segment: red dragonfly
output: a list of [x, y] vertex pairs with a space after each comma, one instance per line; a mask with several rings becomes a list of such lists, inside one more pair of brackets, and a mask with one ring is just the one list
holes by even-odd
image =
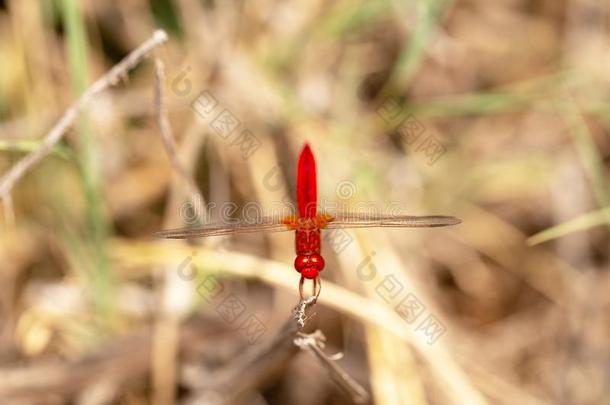
[[303, 300], [303, 284], [305, 279], [313, 280], [313, 287], [314, 297], [319, 296], [321, 285], [319, 279], [319, 273], [325, 268], [325, 262], [321, 254], [321, 229], [380, 227], [439, 227], [459, 224], [462, 220], [449, 216], [399, 216], [373, 215], [366, 213], [341, 212], [337, 213], [317, 213], [317, 179], [315, 158], [308, 144], [305, 144], [299, 156], [297, 168], [297, 181], [296, 186], [298, 214], [285, 217], [264, 217], [257, 221], [243, 221], [230, 224], [209, 224], [194, 228], [185, 228], [165, 230], [155, 233], [157, 237], [173, 239], [186, 239], [244, 233], [290, 231], [295, 231], [296, 258], [294, 262], [294, 267], [301, 276], [299, 287], [300, 296]]

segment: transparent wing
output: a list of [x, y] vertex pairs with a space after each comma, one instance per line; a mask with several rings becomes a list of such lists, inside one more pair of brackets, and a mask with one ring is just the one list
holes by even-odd
[[241, 220], [224, 223], [207, 224], [202, 226], [164, 230], [154, 233], [154, 237], [172, 239], [186, 239], [237, 234], [245, 233], [268, 232], [278, 232], [292, 230], [289, 226], [283, 223], [284, 219], [275, 217], [264, 217], [254, 221], [249, 221]]
[[338, 213], [329, 214], [332, 218], [326, 227], [327, 229], [350, 228], [383, 227], [412, 227], [416, 228], [423, 227], [440, 227], [456, 225], [462, 222], [461, 219], [450, 216], [403, 216], [381, 215], [366, 213], [336, 212]]

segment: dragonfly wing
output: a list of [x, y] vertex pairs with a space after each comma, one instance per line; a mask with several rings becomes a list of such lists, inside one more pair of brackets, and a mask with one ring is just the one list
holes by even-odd
[[192, 227], [164, 230], [154, 233], [154, 237], [172, 239], [185, 239], [198, 238], [212, 236], [218, 236], [235, 234], [263, 232], [276, 232], [292, 230], [288, 225], [284, 224], [282, 219], [265, 217], [257, 221], [232, 221], [228, 223], [207, 224], [199, 227]]
[[412, 227], [416, 228], [423, 227], [440, 227], [456, 225], [462, 222], [459, 218], [448, 216], [405, 216], [381, 215], [365, 213], [337, 212], [330, 215], [332, 218], [326, 227], [327, 229], [350, 228], [383, 227]]

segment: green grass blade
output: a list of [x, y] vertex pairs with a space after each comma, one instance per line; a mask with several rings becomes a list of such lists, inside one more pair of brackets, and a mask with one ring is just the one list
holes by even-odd
[[421, 0], [416, 3], [417, 17], [414, 28], [399, 55], [398, 60], [394, 66], [386, 86], [384, 90], [384, 94], [392, 88], [402, 88], [411, 81], [417, 70], [425, 53], [426, 48], [433, 36], [437, 28], [444, 10], [452, 2], [449, 0]]
[[[93, 301], [98, 312], [104, 316], [110, 315], [112, 304], [112, 284], [106, 245], [109, 232], [109, 227], [104, 212], [100, 171], [100, 163], [96, 148], [93, 131], [89, 120], [84, 113], [78, 123], [79, 140], [78, 157], [87, 204], [87, 237], [85, 243], [89, 244], [93, 264], [89, 274]], [[77, 0], [62, 0], [62, 16], [66, 31], [68, 55], [73, 88], [77, 96], [83, 93], [89, 84], [89, 74], [87, 56], [88, 40], [84, 22]]]
[[561, 97], [562, 101], [558, 104], [561, 115], [568, 129], [568, 133], [576, 149], [581, 162], [591, 181], [593, 190], [599, 206], [602, 207], [610, 206], [610, 182], [606, 179], [605, 168], [602, 156], [599, 152], [583, 116], [577, 105], [570, 95], [567, 94]]
[[534, 235], [527, 239], [527, 243], [532, 246], [535, 245], [562, 237], [576, 232], [586, 230], [596, 226], [605, 225], [610, 225], [610, 206], [601, 210], [590, 212], [578, 217], [547, 229]]
[[[0, 140], [0, 151], [5, 152], [28, 153], [32, 152], [40, 147], [42, 142], [38, 140]], [[66, 160], [70, 159], [70, 151], [66, 148], [59, 145], [55, 145], [51, 150], [50, 154], [54, 155]]]

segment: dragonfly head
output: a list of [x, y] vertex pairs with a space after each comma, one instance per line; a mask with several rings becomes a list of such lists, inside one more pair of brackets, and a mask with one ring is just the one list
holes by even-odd
[[324, 268], [325, 264], [324, 259], [318, 254], [311, 254], [307, 255], [298, 255], [295, 260], [294, 264], [295, 268], [304, 278], [311, 279], [315, 279]]

